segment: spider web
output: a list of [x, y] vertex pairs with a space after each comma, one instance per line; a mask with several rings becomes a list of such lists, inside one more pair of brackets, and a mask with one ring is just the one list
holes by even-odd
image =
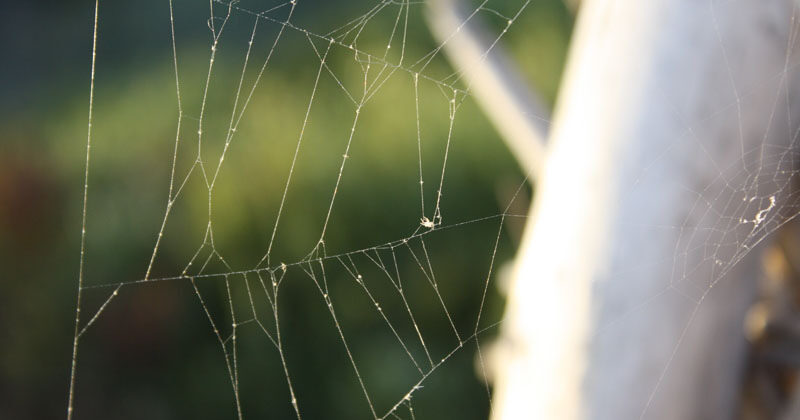
[[[190, 398], [228, 399], [232, 416], [329, 417], [415, 418], [418, 396], [450, 364], [469, 374], [474, 352], [480, 357], [480, 335], [496, 330], [498, 310], [488, 307], [498, 252], [508, 245], [506, 220], [524, 217], [525, 178], [516, 171], [498, 205], [470, 196], [492, 182], [468, 175], [470, 164], [496, 171], [509, 156], [498, 150], [482, 154], [489, 162], [453, 162], [465, 133], [457, 128], [458, 114], [474, 115], [468, 86], [442, 62], [440, 45], [431, 45], [423, 31], [422, 3], [383, 1], [366, 5], [366, 11], [329, 30], [319, 23], [319, 12], [337, 14], [336, 7], [294, 1], [274, 3], [212, 0], [207, 5], [166, 2], [160, 25], [170, 48], [152, 72], [172, 71], [170, 90], [165, 77], [152, 92], [129, 92], [137, 127], [169, 120], [148, 112], [149, 103], [174, 102], [173, 134], [159, 126], [157, 139], [137, 139], [141, 146], [114, 140], [131, 137], [115, 128], [114, 81], [96, 73], [98, 59], [115, 47], [103, 45], [103, 4], [95, 5], [80, 261], [68, 417], [93, 403], [81, 399], [81, 366], [96, 359], [105, 332], [127, 323], [120, 319], [156, 310], [177, 289], [191, 292], [195, 317], [216, 344], [216, 367], [191, 367], [191, 376], [206, 374], [215, 380], [215, 391], [203, 390]], [[97, 183], [117, 182], [104, 171], [124, 160], [127, 148], [153, 147], [153, 160], [138, 167], [136, 200], [163, 203], [160, 216], [141, 203], [116, 204], [102, 191], [92, 194]], [[470, 16], [497, 22], [497, 43], [530, 2], [492, 6], [484, 0]], [[119, 205], [131, 207], [130, 222], [138, 226], [129, 238], [114, 238], [114, 229], [98, 228], [101, 237], [92, 237], [93, 226], [103, 225]], [[206, 52], [182, 45], [200, 29], [210, 38]], [[121, 269], [129, 258], [144, 261], [138, 277]], [[484, 400], [489, 405], [489, 388], [472, 378]], [[109, 252], [123, 240], [131, 252]], [[337, 390], [336, 398], [320, 395], [320, 389]], [[113, 261], [93, 269], [92, 258]], [[467, 182], [449, 182], [454, 171]], [[483, 124], [467, 120], [464, 130]], [[148, 351], [131, 342], [132, 352]], [[476, 260], [460, 267], [465, 256]], [[360, 231], [351, 235], [339, 225]]]
[[[221, 411], [188, 410], [192, 415], [297, 418], [407, 418], [485, 416], [493, 398], [489, 386], [473, 376], [491, 370], [481, 343], [498, 328], [500, 317], [495, 289], [500, 264], [515, 248], [515, 227], [525, 216], [526, 176], [508, 167], [510, 158], [499, 143], [477, 138], [488, 132], [473, 103], [470, 86], [442, 60], [442, 45], [431, 41], [425, 29], [422, 2], [373, 1], [360, 10], [302, 1], [272, 2], [212, 0], [207, 4], [165, 3], [159, 25], [138, 29], [160, 31], [165, 48], [146, 71], [156, 75], [149, 91], [126, 91], [94, 69], [100, 58], [113, 55], [114, 45], [103, 45], [103, 5], [96, 9], [90, 90], [80, 265], [68, 417], [95, 404], [88, 396], [103, 397], [80, 373], [118, 367], [99, 356], [111, 331], [137, 325], [128, 316], [173, 325], [167, 335], [202, 327], [207, 340], [200, 352], [190, 340], [174, 352], [198, 385], [169, 398], [213, 402]], [[704, 156], [713, 176], [697, 185], [680, 185], [695, 205], [682, 222], [630, 227], [651, 236], [679, 233], [668, 259], [625, 264], [632, 273], [652, 263], [669, 274], [668, 282], [649, 290], [629, 286], [637, 305], [601, 314], [599, 338], [610, 342], [641, 310], [673, 296], [686, 303], [685, 319], [665, 350], [667, 355], [640, 414], [662, 410], [657, 398], [705, 300], [753, 250], [798, 214], [796, 182], [796, 133], [788, 77], [795, 66], [796, 29], [787, 38], [784, 70], [749, 87], [737, 82], [737, 64], [721, 34], [719, 44], [729, 77], [728, 97], [701, 121], [684, 121], [685, 132], [656, 156], [643, 156], [624, 196], [651, 195], [637, 187], [658, 173], [660, 161], [694, 138], [692, 153]], [[474, 2], [468, 18], [488, 21], [497, 35], [492, 48], [518, 27], [531, 2]], [[737, 123], [730, 126], [741, 160], [721, 168], [704, 144], [705, 128], [724, 118]], [[764, 139], [753, 147], [744, 128], [750, 99], [761, 89], [774, 89], [774, 106], [757, 134]], [[95, 184], [131, 189], [132, 200], [114, 204], [111, 196]], [[124, 165], [128, 148], [139, 156], [123, 176], [106, 175], [116, 165]], [[180, 312], [156, 313], [191, 302], [192, 317], [166, 321]], [[132, 353], [155, 352], [134, 339], [122, 342]], [[137, 114], [135, 125], [119, 124], [117, 112]], [[153, 104], [169, 101], [173, 114], [160, 116]], [[486, 193], [502, 182], [505, 193], [499, 200]], [[188, 41], [200, 35], [209, 39], [201, 48]], [[786, 135], [773, 142], [774, 132], [789, 127]], [[140, 262], [140, 274], [122, 268]], [[681, 120], [680, 109], [664, 109]], [[186, 383], [167, 377], [174, 388]]]

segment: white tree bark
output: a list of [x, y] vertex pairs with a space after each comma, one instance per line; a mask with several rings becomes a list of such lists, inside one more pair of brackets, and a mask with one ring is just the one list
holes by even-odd
[[501, 34], [490, 35], [482, 26], [480, 13], [465, 8], [458, 0], [427, 0], [427, 17], [434, 36], [471, 92], [476, 98], [479, 105], [498, 131], [526, 174], [536, 175], [542, 168], [549, 116], [539, 98], [531, 92], [504, 52], [499, 42]]
[[587, 0], [582, 3], [568, 64], [548, 144], [549, 148], [511, 286], [499, 351], [493, 355], [496, 374], [492, 419], [704, 419], [733, 417], [745, 347], [741, 331], [744, 312], [755, 294], [755, 246], [777, 224], [781, 202], [786, 194], [784, 173], [792, 163], [786, 152], [797, 125], [794, 85], [795, 61], [789, 50], [793, 7], [791, 0], [700, 1], [694, 0]]

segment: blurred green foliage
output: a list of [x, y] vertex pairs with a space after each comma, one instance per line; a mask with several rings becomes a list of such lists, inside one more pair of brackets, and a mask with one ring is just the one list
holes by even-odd
[[[370, 83], [382, 66], [340, 45], [331, 46], [316, 90], [313, 83], [328, 43], [290, 28], [283, 35], [247, 106], [222, 165], [211, 197], [198, 167], [186, 178], [198, 155], [198, 128], [202, 114], [203, 136], [200, 158], [211, 175], [223, 148], [245, 56], [256, 18], [234, 9], [219, 42], [204, 108], [203, 101], [211, 42], [207, 3], [174, 1], [182, 116], [179, 127], [167, 1], [101, 4], [87, 233], [86, 286], [99, 286], [143, 279], [165, 211], [177, 129], [176, 189], [186, 179], [170, 215], [151, 278], [178, 276], [203, 242], [210, 215], [215, 248], [231, 268], [214, 259], [202, 273], [220, 273], [252, 268], [266, 252], [310, 97], [314, 96], [270, 261], [272, 265], [301, 262], [319, 239], [356, 110], [342, 88], [358, 97], [363, 89], [366, 64]], [[76, 293], [91, 37], [92, 2], [7, 4], [14, 22], [6, 29], [23, 40], [8, 49], [2, 101], [0, 172], [0, 247], [4, 278], [0, 302], [0, 418], [57, 418], [65, 413]], [[406, 245], [289, 267], [278, 300], [286, 357], [304, 418], [368, 418], [369, 410], [323, 298], [306, 271], [323, 269], [337, 317], [379, 415], [386, 412], [421, 376], [345, 265], [355, 266], [419, 364], [428, 363], [406, 311], [384, 273], [369, 258], [379, 258], [400, 275], [413, 315], [435, 362], [459, 346], [455, 334], [427, 278], [431, 269], [455, 327], [463, 339], [474, 331], [500, 219], [496, 217], [426, 234]], [[235, 418], [234, 397], [221, 348], [188, 279], [126, 285], [80, 341], [75, 411], [79, 419]], [[361, 111], [325, 237], [326, 255], [370, 248], [409, 236], [420, 224], [417, 124], [421, 130], [426, 216], [431, 218], [448, 137], [451, 90], [422, 76], [418, 85], [420, 116], [417, 121], [413, 72], [395, 70]], [[444, 226], [501, 214], [524, 177], [471, 98], [459, 96], [441, 200]], [[554, 99], [572, 19], [558, 0], [531, 2], [502, 42], [547, 101]], [[253, 321], [236, 329], [242, 408], [246, 418], [294, 418], [278, 352]], [[485, 387], [476, 372], [474, 340], [469, 342], [430, 376], [412, 398], [416, 418], [486, 418], [489, 405]], [[368, 10], [375, 2], [301, 1], [291, 21], [320, 36]], [[227, 276], [238, 322], [253, 318], [253, 309], [273, 332], [272, 314], [256, 274]], [[509, 220], [502, 234], [480, 327], [486, 327], [500, 320], [503, 304], [496, 287], [498, 266], [512, 257], [521, 222]], [[228, 335], [231, 322], [224, 275], [195, 280], [215, 323]], [[411, 3], [403, 63], [407, 67], [436, 47], [426, 31], [422, 4]], [[381, 56], [399, 8], [394, 5], [370, 19], [355, 46]], [[242, 95], [248, 95], [280, 26], [263, 18], [258, 24]], [[503, 28], [497, 14], [513, 13], [523, 2], [488, 2], [493, 10], [478, 14], [492, 27]], [[106, 300], [113, 287], [85, 289], [84, 321]], [[438, 55], [421, 74], [438, 81], [453, 72]], [[252, 12], [270, 8], [262, 2], [247, 0], [236, 5]], [[386, 61], [397, 64], [401, 48], [397, 37]], [[211, 248], [205, 246], [190, 273], [196, 274]], [[511, 211], [524, 212], [527, 186]], [[497, 331], [491, 327], [480, 339], [486, 344]], [[251, 308], [245, 282], [251, 287], [256, 304]], [[226, 6], [214, 4], [216, 16], [224, 16]], [[283, 20], [285, 7], [268, 15]]]

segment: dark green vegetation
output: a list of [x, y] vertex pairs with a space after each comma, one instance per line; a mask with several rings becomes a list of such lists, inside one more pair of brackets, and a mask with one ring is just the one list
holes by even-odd
[[[470, 98], [459, 94], [441, 202], [443, 225], [474, 222], [430, 233], [407, 244], [309, 264], [290, 265], [277, 298], [287, 361], [304, 419], [370, 418], [370, 412], [324, 300], [307, 271], [328, 282], [333, 307], [379, 416], [408, 392], [421, 376], [365, 292], [348, 271], [354, 265], [424, 372], [430, 366], [398, 294], [373, 258], [399, 273], [410, 307], [435, 363], [458, 346], [458, 340], [426, 276], [432, 270], [456, 330], [465, 338], [474, 332], [501, 214], [524, 178], [501, 141]], [[59, 418], [65, 413], [77, 277], [93, 5], [88, 2], [41, 2], [8, 6], [4, 53], [0, 165], [0, 253], [3, 291], [0, 295], [0, 418]], [[363, 90], [365, 65], [370, 65], [369, 83], [383, 66], [340, 45], [331, 46], [326, 61], [338, 81], [325, 69], [316, 90], [312, 89], [320, 62], [311, 44], [323, 54], [328, 42], [286, 29], [233, 137], [210, 200], [214, 247], [232, 269], [213, 257], [203, 274], [252, 269], [266, 252], [312, 90], [315, 96], [270, 260], [271, 267], [302, 262], [319, 239], [356, 110], [338, 83], [359, 97]], [[167, 0], [101, 4], [92, 157], [90, 172], [85, 283], [88, 287], [143, 279], [166, 208], [178, 118]], [[189, 279], [125, 285], [81, 340], [75, 406], [78, 419], [236, 418], [236, 407], [223, 353]], [[418, 87], [420, 118], [416, 119], [413, 71], [396, 70], [362, 108], [324, 241], [327, 256], [366, 249], [408, 237], [420, 224], [417, 121], [421, 129], [425, 216], [432, 218], [448, 135], [452, 90], [421, 76]], [[175, 0], [176, 33], [183, 114], [176, 166], [176, 189], [198, 156], [197, 134], [211, 45], [207, 3]], [[502, 41], [534, 84], [552, 101], [563, 60], [571, 20], [558, 0], [532, 2]], [[224, 144], [254, 17], [234, 9], [218, 45], [203, 116], [202, 161], [212, 175]], [[294, 418], [279, 353], [254, 321], [237, 327], [237, 359], [242, 409], [245, 418]], [[417, 418], [485, 418], [489, 405], [484, 386], [475, 371], [475, 341], [468, 342], [424, 382], [411, 398]], [[175, 201], [151, 275], [154, 279], [179, 275], [202, 243], [208, 222], [208, 189], [197, 167]], [[321, 36], [367, 11], [374, 3], [299, 1], [293, 23]], [[271, 282], [267, 271], [227, 276], [237, 322], [253, 319], [245, 282], [250, 285], [259, 317], [274, 334], [274, 321], [260, 281]], [[509, 219], [503, 229], [480, 328], [499, 321], [503, 303], [497, 291], [497, 268], [512, 257], [523, 219]], [[196, 285], [224, 337], [231, 333], [231, 322], [225, 276], [197, 278]], [[409, 68], [435, 46], [425, 28], [421, 4], [411, 4], [403, 65]], [[399, 6], [391, 6], [370, 20], [356, 48], [382, 56]], [[262, 19], [258, 26], [243, 87], [248, 92], [280, 26]], [[107, 299], [113, 287], [85, 289], [83, 322]], [[452, 72], [439, 56], [421, 74], [439, 81]], [[529, 190], [526, 186], [510, 212], [524, 213]], [[489, 25], [502, 30], [505, 22], [491, 12], [480, 13]], [[401, 47], [398, 33], [386, 61], [397, 64]], [[490, 4], [498, 13], [513, 13], [521, 4]], [[266, 10], [269, 6], [250, 0], [237, 3], [246, 10]], [[196, 274], [211, 249], [206, 246], [188, 273]], [[223, 18], [228, 7], [215, 4], [215, 15]], [[491, 327], [480, 339], [487, 343], [497, 330]], [[282, 21], [286, 8], [269, 15]]]

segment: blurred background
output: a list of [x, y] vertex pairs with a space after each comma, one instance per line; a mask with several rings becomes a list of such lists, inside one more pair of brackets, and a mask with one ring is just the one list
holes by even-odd
[[[270, 267], [290, 263], [277, 299], [286, 361], [304, 419], [365, 418], [371, 414], [325, 302], [308, 271], [324, 268], [332, 304], [376, 410], [382, 416], [412, 388], [421, 374], [351, 273], [358, 271], [416, 361], [428, 363], [414, 329], [420, 329], [434, 361], [445, 357], [472, 333], [480, 310], [480, 329], [492, 326], [502, 316], [499, 270], [513, 255], [525, 219], [509, 217], [503, 225], [485, 304], [481, 304], [502, 212], [525, 215], [532, 191], [505, 146], [470, 97], [451, 89], [464, 89], [440, 53], [425, 66], [419, 60], [437, 47], [425, 24], [423, 4], [391, 4], [354, 27], [351, 21], [371, 11], [378, 1], [299, 1], [291, 20], [297, 28], [338, 40], [336, 45], [293, 28], [284, 31], [232, 138], [211, 195], [197, 164], [199, 124], [203, 131], [200, 158], [212, 176], [223, 151], [235, 105], [240, 110], [289, 11], [288, 3], [247, 0], [229, 6], [214, 2], [212, 20], [208, 3], [174, 0], [175, 34], [182, 115], [179, 121], [168, 1], [100, 3], [89, 193], [83, 323], [96, 312], [118, 283], [126, 284], [81, 338], [75, 402], [76, 419], [167, 419], [236, 417], [236, 406], [223, 351], [191, 283], [186, 279], [133, 283], [144, 278], [166, 208], [175, 151], [175, 189], [181, 186], [150, 273], [152, 279], [202, 274], [194, 283], [223, 338], [231, 334], [231, 305], [239, 323], [258, 315], [273, 333], [272, 309], [256, 275], [211, 275], [254, 268], [267, 250], [310, 98], [315, 95], [270, 257]], [[93, 1], [31, 1], [0, 4], [3, 62], [0, 68], [0, 279], [0, 419], [60, 418], [66, 413], [77, 284], [91, 56]], [[540, 0], [528, 4], [500, 42], [532, 85], [553, 105], [573, 18], [560, 0]], [[254, 321], [237, 327], [237, 361], [242, 412], [247, 418], [294, 418], [286, 380], [276, 348]], [[411, 400], [416, 418], [487, 418], [489, 401], [472, 340], [431, 374]], [[369, 250], [311, 266], [300, 264], [319, 240], [355, 114], [355, 104], [362, 94], [366, 83], [378, 81], [361, 111], [325, 237], [325, 247], [314, 256]], [[377, 247], [412, 235], [423, 216], [432, 218], [439, 178], [446, 162], [441, 209], [443, 229], [396, 248]], [[524, 1], [489, 1], [477, 16], [499, 34]], [[414, 322], [376, 259], [403, 281]], [[209, 83], [205, 89], [212, 43], [211, 27], [221, 29]], [[357, 50], [404, 66], [395, 72]], [[425, 213], [420, 213], [419, 168], [423, 168]], [[448, 136], [453, 95], [457, 98], [452, 135]], [[322, 53], [328, 65], [315, 86]], [[251, 35], [254, 41], [246, 70], [242, 71]], [[489, 343], [497, 328], [488, 328], [480, 342]], [[445, 310], [430, 282], [434, 276]], [[422, 71], [415, 94], [413, 72]], [[241, 79], [244, 87], [237, 106], [236, 95]], [[420, 132], [422, 159], [418, 155], [417, 128]], [[396, 415], [411, 417], [404, 407]]]

